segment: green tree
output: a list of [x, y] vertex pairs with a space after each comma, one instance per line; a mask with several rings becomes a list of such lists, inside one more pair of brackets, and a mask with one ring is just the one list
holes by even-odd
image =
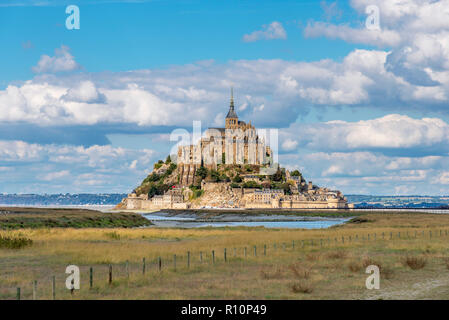
[[219, 175], [218, 171], [214, 170], [211, 170], [210, 173], [211, 179], [216, 182], [219, 182], [220, 180], [220, 173]]
[[291, 176], [298, 176], [298, 177], [303, 175], [297, 170], [294, 170], [291, 174]]
[[169, 154], [166, 159], [165, 164], [167, 164], [171, 163], [171, 158]]
[[234, 178], [231, 180], [235, 183], [241, 183], [242, 181], [242, 179], [240, 175], [238, 174], [236, 174]]
[[201, 166], [201, 167], [197, 169], [195, 175], [201, 177], [201, 179], [205, 179], [208, 173], [207, 169], [205, 167]]
[[262, 187], [261, 185], [254, 181], [248, 181], [243, 184], [243, 188], [256, 188], [261, 189]]

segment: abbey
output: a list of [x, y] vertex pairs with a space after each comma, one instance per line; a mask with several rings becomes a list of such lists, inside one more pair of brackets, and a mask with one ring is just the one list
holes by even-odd
[[260, 137], [256, 129], [252, 124], [239, 120], [235, 110], [233, 92], [231, 87], [231, 97], [229, 110], [225, 119], [225, 128], [210, 128], [205, 132], [205, 136], [195, 145], [179, 146], [177, 157], [177, 162], [180, 173], [180, 179], [179, 184], [185, 186], [195, 183], [195, 174], [197, 169], [202, 166], [211, 169], [217, 169], [217, 165], [223, 164], [230, 165], [246, 164], [263, 165], [268, 165], [272, 164], [272, 152], [270, 148], [265, 142], [265, 137]]
[[273, 159], [274, 155], [266, 139], [272, 137], [262, 130], [258, 130], [250, 123], [239, 120], [235, 110], [233, 92], [231, 88], [230, 104], [225, 121], [224, 128], [208, 128], [202, 138], [195, 144], [179, 146], [176, 154], [168, 156], [164, 163], [161, 159], [154, 165], [154, 169], [143, 182], [118, 205], [119, 208], [134, 210], [206, 208], [250, 208], [295, 209], [344, 209], [353, 208], [340, 191], [314, 185], [311, 180], [307, 182], [298, 170], [290, 171], [280, 167]]

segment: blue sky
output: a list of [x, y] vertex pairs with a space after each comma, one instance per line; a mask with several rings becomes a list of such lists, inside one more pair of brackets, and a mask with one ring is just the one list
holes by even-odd
[[[322, 1], [61, 1], [5, 0], [0, 3], [0, 192], [14, 193], [95, 192], [129, 192], [148, 173], [154, 161], [165, 156], [174, 143], [169, 140], [170, 132], [177, 128], [191, 128], [193, 120], [201, 120], [203, 128], [222, 125], [229, 101], [229, 86], [234, 85], [238, 115], [243, 119], [252, 120], [257, 127], [278, 129], [280, 137], [280, 160], [289, 168], [297, 167], [315, 183], [340, 189], [345, 193], [395, 194], [449, 194], [449, 117], [448, 107], [449, 83], [449, 2], [420, 0], [398, 1], [376, 0]], [[65, 25], [67, 5], [77, 5], [80, 10], [80, 30], [68, 30]], [[380, 30], [367, 30], [365, 7], [374, 4], [379, 10]]]

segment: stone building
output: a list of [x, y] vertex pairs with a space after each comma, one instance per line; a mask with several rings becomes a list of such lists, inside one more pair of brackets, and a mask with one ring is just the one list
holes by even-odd
[[179, 146], [177, 157], [178, 171], [180, 175], [180, 179], [179, 184], [185, 186], [196, 183], [195, 172], [201, 166], [211, 169], [216, 169], [218, 164], [252, 164], [261, 165], [270, 163], [272, 152], [269, 146], [267, 146], [263, 137], [259, 136], [257, 130], [251, 123], [251, 121], [247, 123], [239, 119], [235, 111], [233, 92], [231, 88], [231, 97], [229, 109], [225, 121], [225, 128], [211, 128], [207, 129], [202, 139], [195, 145]]

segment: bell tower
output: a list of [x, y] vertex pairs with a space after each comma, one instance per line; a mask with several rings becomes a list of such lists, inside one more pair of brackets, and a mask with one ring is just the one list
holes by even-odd
[[234, 106], [233, 89], [231, 86], [231, 92], [230, 107], [228, 113], [226, 117], [225, 124], [225, 128], [228, 129], [233, 129], [238, 128], [238, 117], [236, 113], [235, 114]]

